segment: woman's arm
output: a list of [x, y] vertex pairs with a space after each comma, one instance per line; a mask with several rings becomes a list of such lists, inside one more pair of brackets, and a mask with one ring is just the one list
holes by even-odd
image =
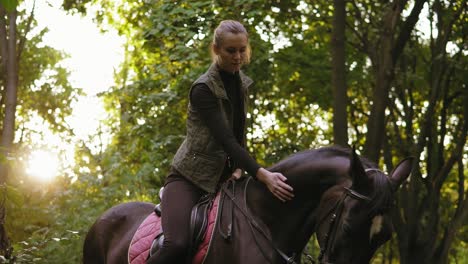
[[219, 110], [218, 101], [209, 88], [204, 84], [197, 84], [192, 90], [190, 97], [191, 103], [193, 108], [200, 113], [201, 116], [216, 141], [220, 143], [227, 154], [238, 163], [239, 167], [245, 170], [254, 177], [260, 167], [257, 162], [253, 159], [245, 149], [240, 146], [235, 137], [233, 132], [224, 118], [222, 113]]
[[217, 98], [213, 94], [209, 88], [204, 84], [199, 84], [194, 86], [190, 95], [190, 101], [194, 109], [199, 112], [213, 136], [222, 146], [225, 151], [233, 160], [237, 161], [239, 166], [247, 171], [250, 175], [254, 176], [265, 184], [272, 194], [282, 201], [290, 200], [294, 197], [293, 193], [293, 188], [286, 183], [287, 178], [283, 174], [276, 172], [271, 172], [259, 166], [257, 162], [253, 159], [245, 149], [241, 147], [219, 109]]

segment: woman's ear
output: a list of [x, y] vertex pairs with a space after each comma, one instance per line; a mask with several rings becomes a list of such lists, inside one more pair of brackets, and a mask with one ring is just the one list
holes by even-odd
[[219, 55], [219, 50], [220, 52], [218, 45], [217, 45], [214, 43], [212, 43], [212, 50], [214, 55]]

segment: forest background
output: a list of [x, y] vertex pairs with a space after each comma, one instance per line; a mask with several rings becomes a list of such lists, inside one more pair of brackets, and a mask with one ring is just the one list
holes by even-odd
[[[468, 171], [468, 73], [468, 29], [467, 2], [463, 0], [399, 0], [271, 1], [249, 0], [234, 1], [112, 0], [64, 0], [62, 8], [71, 13], [91, 13], [102, 30], [115, 29], [125, 40], [123, 62], [115, 73], [113, 85], [100, 94], [105, 103], [108, 117], [89, 139], [75, 144], [74, 164], [62, 168], [60, 175], [46, 185], [27, 176], [25, 158], [35, 145], [34, 136], [41, 132], [28, 125], [35, 119], [68, 143], [75, 134], [66, 121], [72, 110], [71, 106], [83, 91], [70, 85], [68, 70], [60, 63], [67, 55], [42, 43], [45, 31], [33, 31], [37, 26], [34, 10], [23, 8], [23, 1], [1, 0], [0, 5], [0, 145], [0, 254], [4, 263], [80, 263], [83, 240], [88, 228], [103, 211], [116, 204], [133, 200], [157, 202], [157, 193], [169, 168], [172, 157], [184, 136], [188, 87], [210, 64], [209, 46], [212, 32], [221, 19], [241, 20], [250, 32], [253, 60], [244, 70], [255, 79], [255, 87], [251, 89], [248, 134], [248, 149], [262, 165], [269, 165], [297, 151], [333, 144], [355, 145], [361, 154], [377, 162], [388, 172], [402, 157], [415, 156], [418, 160], [411, 177], [398, 193], [398, 209], [393, 212], [394, 238], [379, 250], [373, 263], [468, 263], [468, 191], [466, 175]], [[313, 239], [309, 245], [313, 254], [318, 254]]]

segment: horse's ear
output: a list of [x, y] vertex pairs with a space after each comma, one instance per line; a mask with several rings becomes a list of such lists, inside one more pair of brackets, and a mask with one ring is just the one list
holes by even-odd
[[356, 153], [355, 151], [355, 147], [353, 145], [353, 148], [351, 152], [350, 161], [350, 165], [349, 174], [351, 177], [353, 182], [351, 188], [361, 193], [367, 193], [371, 191], [371, 183], [366, 174], [363, 166], [359, 157]]
[[414, 157], [408, 157], [403, 160], [394, 168], [390, 174], [390, 178], [392, 183], [392, 188], [395, 192], [399, 187], [409, 176], [412, 170], [414, 161]]

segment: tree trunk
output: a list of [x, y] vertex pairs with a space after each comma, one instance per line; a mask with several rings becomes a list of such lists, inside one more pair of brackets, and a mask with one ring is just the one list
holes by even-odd
[[347, 117], [347, 97], [346, 76], [345, 53], [345, 20], [346, 16], [345, 5], [346, 5], [344, 0], [334, 0], [334, 4], [333, 25], [331, 45], [332, 47], [331, 51], [332, 57], [332, 71], [333, 103], [333, 129], [334, 143], [343, 146], [348, 146]]
[[400, 18], [402, 7], [400, 6], [398, 1], [395, 1], [387, 11], [383, 19], [383, 28], [380, 37], [380, 45], [378, 54], [373, 51], [370, 53], [375, 55], [370, 57], [374, 70], [375, 80], [376, 84], [371, 95], [372, 103], [370, 115], [367, 124], [368, 131], [366, 135], [366, 141], [364, 147], [364, 155], [375, 162], [379, 160], [382, 143], [382, 136], [384, 132], [385, 124], [385, 112], [388, 102], [389, 87], [393, 79], [394, 61], [392, 56], [393, 50], [394, 37], [397, 24]]
[[[16, 112], [18, 77], [18, 72], [16, 44], [16, 23], [17, 13], [16, 8], [6, 13], [1, 5], [0, 7], [1, 11], [0, 12], [2, 22], [0, 23], [3, 28], [1, 30], [4, 34], [0, 39], [2, 61], [5, 65], [3, 73], [5, 77], [5, 108], [3, 120], [3, 128], [1, 136], [0, 147], [4, 162], [0, 163], [0, 185], [5, 186], [8, 175], [8, 157], [10, 154], [12, 145], [14, 138]], [[9, 259], [11, 256], [12, 250], [8, 236], [4, 226], [6, 213], [5, 210], [4, 201], [0, 206], [0, 252], [5, 258]], [[8, 26], [6, 25], [5, 14], [8, 18]], [[8, 35], [6, 35], [6, 28], [8, 28]]]
[[[457, 162], [463, 166], [460, 162], [466, 142], [468, 127], [466, 120], [461, 119], [455, 131], [453, 149], [448, 149], [444, 145], [444, 139], [447, 133], [447, 121], [450, 117], [449, 112], [453, 112], [452, 100], [458, 93], [454, 85], [450, 83], [453, 75], [448, 69], [459, 63], [455, 61], [456, 56], [447, 56], [446, 49], [453, 24], [459, 18], [466, 6], [461, 6], [458, 10], [452, 7], [458, 1], [443, 2], [449, 6], [444, 8], [441, 1], [435, 1], [432, 8], [437, 16], [438, 35], [436, 39], [431, 41], [431, 57], [430, 72], [428, 82], [431, 89], [427, 99], [429, 103], [423, 118], [414, 153], [415, 156], [420, 156], [423, 151], [427, 153], [426, 165], [427, 173], [426, 178], [422, 178], [419, 167], [416, 167], [417, 175], [413, 174], [407, 194], [409, 199], [402, 200], [405, 205], [406, 225], [409, 227], [400, 229], [400, 255], [402, 264], [419, 262], [426, 263], [438, 263], [443, 264], [447, 263], [450, 246], [454, 240], [455, 234], [466, 216], [467, 199], [462, 186], [458, 192], [458, 202], [454, 210], [450, 210], [448, 219], [442, 216], [440, 210], [440, 205], [443, 198], [441, 194], [444, 183]], [[468, 112], [468, 106], [464, 104], [464, 117]], [[450, 17], [446, 14], [451, 10], [457, 10]], [[459, 173], [459, 177], [463, 179], [463, 174]]]
[[370, 57], [374, 70], [375, 81], [376, 83], [371, 95], [372, 103], [370, 115], [367, 124], [367, 131], [363, 154], [373, 161], [379, 161], [382, 145], [383, 135], [385, 131], [385, 111], [388, 105], [389, 91], [394, 78], [395, 65], [404, 48], [415, 25], [426, 0], [416, 0], [412, 10], [410, 14], [402, 24], [399, 34], [397, 34], [398, 25], [400, 21], [401, 13], [404, 7], [406, 1], [401, 1], [395, 0], [388, 8], [382, 20], [382, 29], [380, 37], [375, 41], [373, 45], [368, 46]]

